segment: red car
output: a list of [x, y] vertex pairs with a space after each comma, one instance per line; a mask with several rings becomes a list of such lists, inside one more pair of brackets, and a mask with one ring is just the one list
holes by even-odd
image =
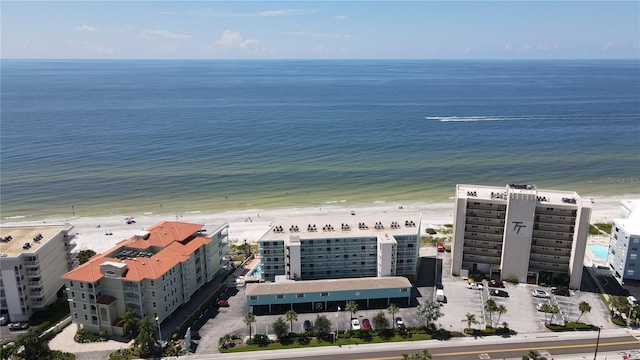
[[437, 251], [439, 252], [443, 252], [445, 251], [444, 244], [442, 243], [437, 243]]
[[363, 319], [362, 322], [362, 329], [365, 330], [369, 331], [372, 330], [371, 324], [369, 320], [370, 319]]
[[229, 305], [228, 301], [221, 299], [217, 301], [218, 308], [219, 307], [229, 307]]
[[488, 284], [488, 287], [499, 288], [503, 288], [505, 287], [503, 282], [500, 280], [489, 280], [487, 284]]

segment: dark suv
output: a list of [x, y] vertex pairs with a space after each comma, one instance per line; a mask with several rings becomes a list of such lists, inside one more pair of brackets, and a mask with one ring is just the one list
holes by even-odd
[[568, 297], [570, 296], [570, 292], [569, 289], [565, 288], [551, 288], [551, 293], [555, 295], [565, 296]]
[[509, 295], [507, 291], [497, 289], [493, 289], [489, 291], [489, 295], [494, 296], [505, 297], [509, 297]]

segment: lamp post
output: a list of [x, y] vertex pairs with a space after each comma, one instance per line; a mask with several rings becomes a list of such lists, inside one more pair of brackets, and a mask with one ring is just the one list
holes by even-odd
[[157, 323], [158, 327], [158, 331], [160, 343], [162, 344], [162, 337], [161, 328], [159, 320], [159, 317], [157, 316], [156, 315], [155, 319]]
[[596, 346], [594, 356], [594, 360], [596, 360], [598, 350], [599, 342], [601, 327], [602, 326], [598, 326], [598, 332]]
[[338, 338], [339, 330], [339, 313], [341, 310], [341, 309], [338, 305], [336, 316], [336, 339]]

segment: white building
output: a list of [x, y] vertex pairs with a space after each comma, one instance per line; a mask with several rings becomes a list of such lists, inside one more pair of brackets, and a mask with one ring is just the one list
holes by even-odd
[[19, 227], [0, 227], [0, 313], [8, 313], [11, 322], [17, 322], [28, 321], [31, 315], [36, 311], [43, 310], [58, 298], [58, 292], [64, 287], [64, 281], [59, 277], [70, 270], [73, 258], [70, 250], [76, 245], [71, 242], [74, 235], [71, 231], [74, 225], [47, 225], [49, 226]]
[[635, 200], [631, 201], [621, 201], [623, 218], [614, 219], [612, 225], [611, 236], [608, 253], [608, 262], [616, 277], [622, 283], [625, 279], [640, 280], [640, 260], [637, 258], [640, 253], [640, 200]]
[[195, 292], [208, 282], [222, 269], [227, 249], [228, 225], [224, 224], [210, 231], [204, 230], [202, 224], [164, 221], [152, 226], [130, 238], [120, 242], [113, 248], [104, 253], [94, 256], [90, 260], [62, 276], [66, 282], [69, 304], [72, 320], [88, 331], [96, 333], [103, 329], [107, 334], [123, 335], [123, 329], [120, 320], [124, 312], [130, 310], [140, 317], [146, 316], [161, 322], [182, 305], [187, 303]]
[[416, 277], [419, 250], [420, 214], [390, 214], [362, 216], [358, 215], [302, 217], [277, 219], [273, 222], [271, 228], [259, 241], [259, 249], [263, 278], [268, 281], [274, 281], [275, 277], [282, 275], [289, 279], [302, 280], [371, 277], [402, 276], [412, 279]]
[[457, 185], [456, 192], [453, 247], [452, 252], [452, 275], [460, 275], [464, 270], [489, 274], [493, 278], [517, 278], [519, 282], [537, 283], [541, 280], [546, 282], [561, 276], [568, 276], [570, 288], [579, 288], [581, 281], [585, 251], [591, 213], [591, 202], [574, 192], [537, 189], [534, 185], [510, 185], [499, 187], [472, 185]]

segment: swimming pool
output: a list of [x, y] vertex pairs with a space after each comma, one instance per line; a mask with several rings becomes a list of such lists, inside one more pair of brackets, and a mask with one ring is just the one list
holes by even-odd
[[589, 248], [596, 258], [601, 259], [607, 259], [608, 253], [608, 246], [596, 244], [589, 244], [588, 246]]
[[262, 278], [261, 265], [262, 264], [259, 264], [249, 271], [246, 276], [249, 277], [258, 278]]

